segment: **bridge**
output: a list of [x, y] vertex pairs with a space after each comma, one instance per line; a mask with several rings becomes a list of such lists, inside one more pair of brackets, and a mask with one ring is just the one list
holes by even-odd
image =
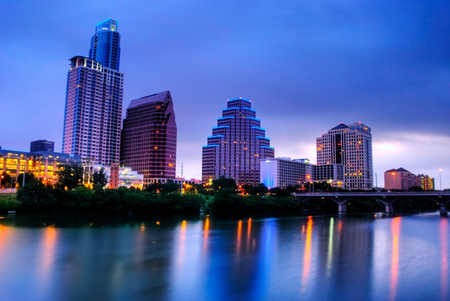
[[448, 215], [447, 205], [450, 203], [450, 191], [428, 191], [418, 192], [408, 191], [406, 192], [333, 192], [299, 193], [292, 194], [301, 202], [305, 202], [314, 199], [328, 199], [338, 204], [338, 212], [346, 212], [348, 202], [353, 199], [357, 199], [363, 197], [370, 197], [384, 204], [386, 213], [393, 213], [393, 203], [399, 200], [412, 197], [418, 197], [439, 203], [440, 207], [440, 214], [444, 216]]

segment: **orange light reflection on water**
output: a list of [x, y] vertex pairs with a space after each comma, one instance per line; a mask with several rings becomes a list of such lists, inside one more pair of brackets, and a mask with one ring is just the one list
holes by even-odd
[[242, 220], [239, 220], [238, 224], [237, 239], [237, 248], [236, 253], [239, 254], [240, 252], [241, 237], [242, 229]]
[[306, 231], [306, 238], [304, 256], [302, 282], [302, 286], [303, 290], [301, 291], [305, 292], [310, 270], [311, 256], [311, 251], [312, 231], [313, 221], [311, 216], [309, 216], [308, 219]]
[[392, 219], [392, 223], [391, 227], [393, 238], [392, 256], [391, 269], [391, 273], [390, 294], [390, 300], [395, 300], [397, 292], [398, 278], [399, 256], [399, 240], [401, 220], [401, 217], [397, 217]]
[[209, 228], [209, 220], [208, 216], [205, 220], [204, 229], [204, 236], [203, 234], [204, 241], [203, 248], [206, 249], [207, 247], [208, 234]]
[[440, 222], [440, 230], [441, 252], [441, 292], [442, 300], [446, 300], [448, 296], [447, 297], [448, 287], [448, 232], [448, 221], [446, 218], [442, 218]]

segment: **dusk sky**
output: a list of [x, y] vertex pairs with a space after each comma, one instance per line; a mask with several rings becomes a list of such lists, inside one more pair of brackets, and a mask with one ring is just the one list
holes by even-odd
[[166, 90], [171, 90], [178, 129], [177, 174], [181, 173], [182, 162], [186, 178], [201, 178], [201, 152], [228, 99], [239, 97], [250, 99], [278, 157], [307, 158], [316, 163], [315, 143], [318, 136], [342, 122], [348, 124], [360, 121], [372, 128], [374, 171], [377, 175], [378, 186], [383, 186], [383, 172], [389, 169], [402, 167], [415, 174], [424, 173], [436, 178], [436, 188], [439, 189], [439, 168], [442, 168], [442, 187], [450, 188], [450, 101], [450, 3], [446, 1], [262, 1], [0, 1], [0, 81], [1, 127], [0, 142], [1, 148], [29, 150], [30, 141], [41, 139], [55, 141], [56, 151], [61, 151], [66, 84], [70, 58], [76, 55], [88, 56], [91, 38], [98, 23], [110, 17], [118, 21], [118, 31], [121, 35], [121, 56], [120, 69], [124, 74], [124, 114], [131, 100]]

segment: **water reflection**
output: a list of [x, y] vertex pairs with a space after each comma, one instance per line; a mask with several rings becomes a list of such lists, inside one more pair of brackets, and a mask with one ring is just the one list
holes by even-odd
[[312, 232], [313, 220], [311, 216], [308, 219], [306, 231], [306, 237], [304, 255], [303, 264], [302, 285], [302, 291], [305, 292], [307, 288], [308, 279], [310, 270], [311, 258], [311, 250]]
[[449, 227], [448, 219], [433, 215], [406, 217], [377, 217], [372, 214], [342, 218], [329, 216], [268, 219], [220, 219], [207, 216], [191, 218], [125, 218], [100, 220], [88, 219], [73, 221], [43, 217], [33, 217], [29, 222], [23, 217], [0, 220], [0, 295], [22, 300], [34, 299], [38, 293], [44, 299], [55, 299], [180, 300], [184, 299], [215, 300], [325, 300], [448, 299], [449, 247], [448, 243]]
[[447, 218], [442, 218], [440, 222], [440, 232], [441, 254], [441, 300], [447, 300], [448, 294], [448, 255], [449, 257], [448, 250], [448, 222]]
[[392, 219], [392, 235], [393, 239], [392, 248], [391, 273], [390, 294], [390, 300], [395, 300], [397, 292], [398, 278], [399, 256], [399, 239], [400, 231], [401, 217], [397, 217]]
[[334, 227], [334, 219], [332, 216], [330, 219], [329, 233], [328, 246], [327, 269], [327, 274], [326, 272], [327, 277], [330, 277], [332, 264], [333, 252], [333, 245]]

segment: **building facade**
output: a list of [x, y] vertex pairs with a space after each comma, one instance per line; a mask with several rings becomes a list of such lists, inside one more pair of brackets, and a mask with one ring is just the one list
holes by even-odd
[[409, 171], [401, 167], [397, 169], [392, 169], [385, 171], [384, 176], [385, 189], [392, 190], [410, 190], [408, 189], [416, 185], [416, 176]]
[[385, 189], [392, 190], [409, 190], [411, 187], [416, 186], [421, 188], [426, 191], [427, 190], [434, 190], [435, 187], [434, 182], [434, 178], [432, 178], [427, 175], [422, 174], [416, 175], [405, 169], [401, 167], [397, 169], [391, 169], [384, 172], [384, 177]]
[[39, 140], [35, 141], [32, 141], [30, 144], [30, 153], [42, 151], [46, 151], [53, 152], [54, 150], [54, 142], [45, 140]]
[[6, 149], [0, 149], [0, 174], [7, 174], [11, 176], [11, 180], [10, 187], [14, 187], [16, 183], [19, 174], [31, 172], [34, 176], [45, 184], [50, 184], [52, 185], [56, 183], [57, 179], [56, 171], [58, 170], [58, 166], [62, 164], [79, 164], [80, 160], [79, 156], [75, 155], [53, 152], [47, 151], [29, 152]]
[[301, 159], [297, 159], [291, 160], [291, 158], [282, 158], [260, 159], [260, 183], [263, 183], [267, 188], [282, 187], [304, 185], [304, 183], [310, 180], [313, 172], [313, 165], [309, 164], [309, 160]]
[[[68, 73], [63, 136], [62, 152], [79, 155], [84, 162], [91, 164], [109, 165], [120, 161], [120, 137], [123, 97], [123, 74], [119, 72], [120, 37], [115, 21], [109, 19], [97, 25], [95, 34], [91, 42], [90, 58], [76, 56], [70, 59], [70, 69]], [[105, 37], [111, 35], [111, 40]]]
[[123, 127], [121, 141], [121, 164], [131, 168], [139, 173], [144, 175], [144, 186], [167, 179], [175, 179], [176, 165], [176, 154], [177, 128], [176, 124], [172, 98], [169, 91], [165, 91], [136, 99], [131, 101], [126, 113], [126, 117], [123, 122]]
[[314, 181], [321, 182], [325, 181], [329, 183], [332, 187], [345, 188], [345, 169], [343, 164], [327, 164], [325, 165], [318, 165], [313, 168], [314, 171], [313, 176]]
[[416, 177], [416, 186], [418, 186], [422, 188], [424, 190], [434, 190], [435, 188], [434, 178], [430, 177], [427, 175], [422, 174], [418, 174]]
[[270, 146], [270, 139], [265, 136], [265, 129], [261, 127], [261, 120], [256, 118], [256, 111], [251, 108], [251, 101], [243, 98], [232, 99], [227, 101], [227, 108], [222, 110], [222, 117], [218, 119], [217, 126], [212, 128], [212, 136], [207, 137], [207, 145], [203, 146], [202, 151], [202, 184], [209, 184], [214, 179], [224, 176], [228, 178], [234, 178], [237, 184], [250, 184], [255, 185], [260, 183], [260, 159], [274, 158], [274, 148]]
[[350, 125], [346, 125], [342, 123], [331, 129], [316, 140], [317, 154], [317, 166], [336, 164], [340, 164], [344, 166], [344, 184], [345, 188], [351, 190], [362, 189], [367, 190], [372, 189], [373, 183], [372, 145], [372, 136], [371, 129], [365, 125], [360, 123], [355, 123]]

